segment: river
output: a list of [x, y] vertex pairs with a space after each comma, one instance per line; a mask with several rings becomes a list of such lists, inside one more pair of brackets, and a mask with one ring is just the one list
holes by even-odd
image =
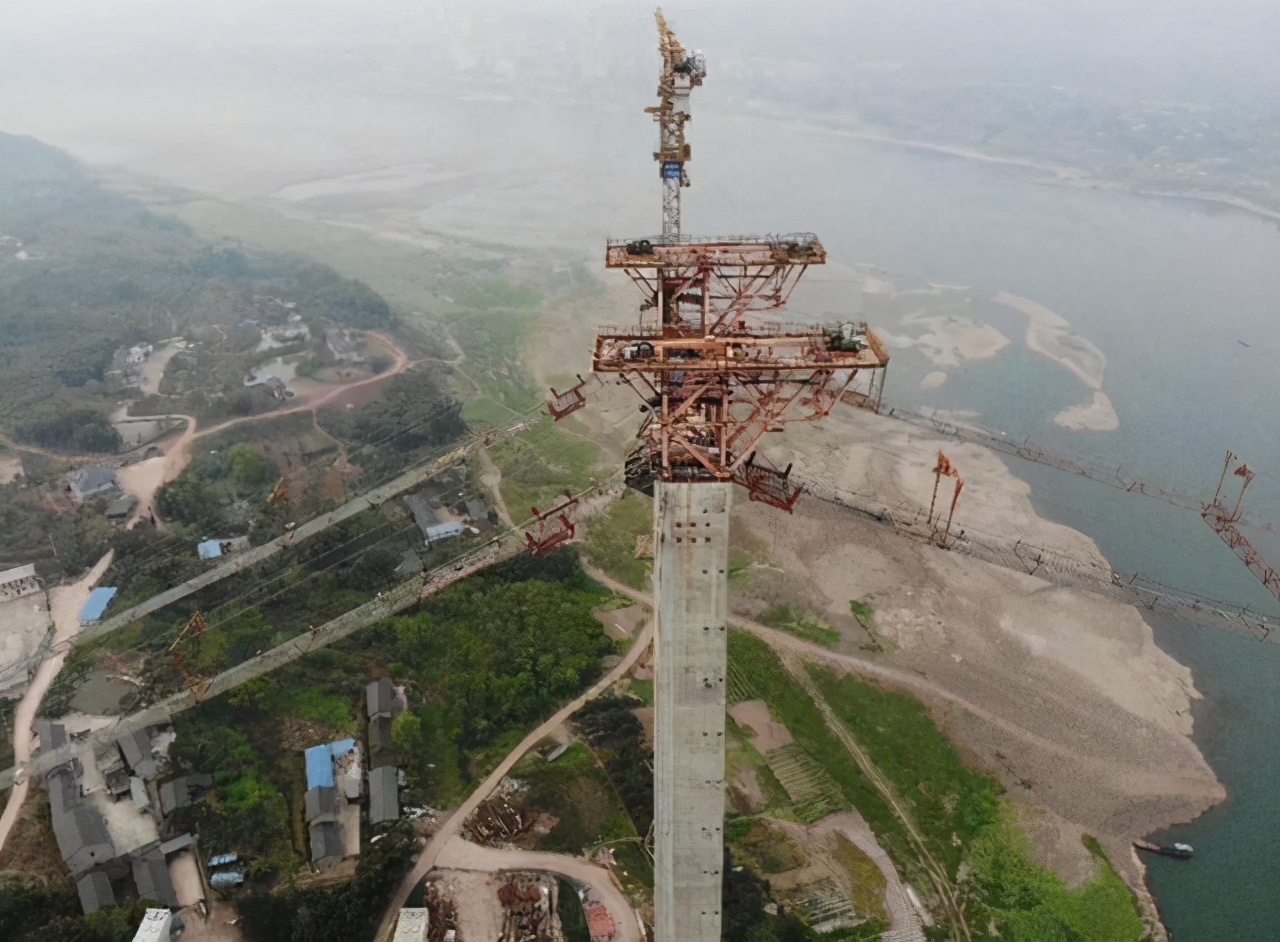
[[[932, 367], [914, 350], [897, 357], [890, 372], [885, 399], [904, 405], [977, 411], [986, 425], [1197, 495], [1211, 496], [1228, 448], [1259, 469], [1246, 506], [1259, 521], [1280, 522], [1280, 443], [1273, 411], [1280, 400], [1275, 304], [1280, 296], [1280, 231], [1274, 223], [1200, 204], [1040, 183], [1031, 175], [960, 159], [856, 141], [820, 130], [790, 131], [785, 166], [748, 141], [762, 139], [759, 121], [719, 120], [711, 144], [728, 163], [695, 198], [714, 204], [717, 231], [812, 229], [820, 234], [834, 263], [870, 262], [930, 282], [975, 286], [973, 317], [994, 325], [1015, 342], [993, 358], [960, 366], [941, 387], [922, 392], [918, 380]], [[1196, 845], [1193, 861], [1151, 861], [1149, 880], [1167, 924], [1179, 940], [1272, 940], [1280, 923], [1280, 878], [1274, 845], [1280, 826], [1280, 646], [1164, 615], [1156, 621], [1157, 641], [1192, 670], [1205, 699], [1195, 706], [1196, 741], [1229, 791], [1229, 799], [1197, 821], [1157, 836]], [[1195, 513], [1094, 484], [1066, 473], [1010, 459], [1011, 469], [1030, 483], [1040, 513], [1091, 535], [1115, 567], [1276, 614], [1276, 603]], [[1107, 356], [1104, 386], [1120, 418], [1118, 431], [1075, 431], [1053, 423], [1055, 412], [1088, 398], [1075, 377], [1025, 348], [1025, 318], [984, 301], [1000, 290], [1027, 297], [1058, 312]], [[788, 193], [782, 217], [766, 216], [742, 192], [779, 192]], [[858, 299], [852, 296], [832, 311], [858, 314]]]

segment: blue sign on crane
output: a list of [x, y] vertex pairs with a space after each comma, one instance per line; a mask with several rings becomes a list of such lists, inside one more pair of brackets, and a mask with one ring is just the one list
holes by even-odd
[[662, 179], [673, 179], [677, 180], [681, 179], [682, 173], [682, 166], [680, 162], [674, 161], [666, 161], [662, 163], [661, 172]]

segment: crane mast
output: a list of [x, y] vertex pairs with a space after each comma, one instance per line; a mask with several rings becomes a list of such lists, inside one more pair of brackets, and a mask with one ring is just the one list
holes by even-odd
[[680, 190], [690, 184], [684, 165], [691, 157], [691, 149], [685, 141], [684, 126], [690, 119], [690, 97], [692, 88], [701, 84], [706, 73], [704, 61], [700, 52], [688, 55], [673, 33], [659, 8], [655, 13], [659, 35], [659, 48], [663, 61], [658, 89], [659, 105], [647, 108], [646, 112], [652, 114], [659, 128], [659, 150], [654, 153], [654, 159], [658, 162], [663, 186], [662, 234], [664, 241], [678, 239], [681, 231], [680, 204]]

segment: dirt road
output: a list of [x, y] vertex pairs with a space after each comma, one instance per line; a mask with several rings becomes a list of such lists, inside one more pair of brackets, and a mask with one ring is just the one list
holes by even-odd
[[154, 518], [159, 521], [155, 506], [155, 496], [160, 487], [176, 479], [191, 459], [190, 446], [195, 437], [198, 423], [196, 417], [178, 414], [155, 417], [163, 419], [181, 419], [187, 423], [182, 435], [163, 447], [163, 454], [120, 467], [115, 474], [122, 489], [137, 499], [138, 503], [126, 527], [132, 530], [140, 520]]
[[[396, 915], [416, 885], [435, 866], [446, 845], [458, 835], [463, 824], [481, 803], [489, 797], [519, 760], [590, 700], [600, 695], [632, 669], [649, 645], [652, 637], [652, 623], [651, 619], [636, 639], [622, 661], [583, 694], [562, 708], [523, 739], [461, 805], [443, 820], [439, 829], [426, 846], [412, 870], [401, 883], [383, 920], [376, 938], [389, 941], [394, 930]], [[620, 927], [629, 920], [634, 926], [634, 919], [629, 906], [624, 911], [613, 914]]]
[[[69, 643], [80, 629], [79, 614], [91, 590], [110, 565], [113, 553], [108, 551], [83, 578], [73, 585], [54, 588], [49, 593], [55, 633], [52, 646], [37, 670], [25, 694], [15, 710], [13, 724], [13, 746], [15, 766], [22, 769], [31, 758], [32, 726], [43, 697], [60, 669], [70, 647]], [[0, 820], [0, 849], [4, 845], [28, 791], [30, 781], [25, 777], [13, 787]]]
[[441, 848], [435, 864], [444, 869], [490, 872], [525, 870], [551, 872], [590, 887], [594, 898], [603, 903], [613, 917], [617, 926], [619, 942], [643, 942], [641, 930], [628, 901], [607, 870], [582, 859], [561, 854], [519, 850], [509, 850], [484, 847], [454, 836]]

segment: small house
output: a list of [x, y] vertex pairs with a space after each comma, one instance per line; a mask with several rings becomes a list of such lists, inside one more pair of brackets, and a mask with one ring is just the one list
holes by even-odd
[[398, 703], [394, 686], [388, 677], [367, 684], [366, 690], [367, 712], [370, 717], [384, 716], [390, 716], [397, 712]]
[[392, 942], [426, 942], [428, 937], [429, 921], [429, 914], [426, 908], [402, 908], [399, 913], [394, 936]]
[[87, 914], [102, 908], [116, 905], [116, 900], [108, 875], [102, 871], [95, 871], [85, 875], [76, 882], [77, 890], [83, 910]]
[[334, 821], [312, 823], [310, 830], [310, 842], [313, 863], [320, 868], [327, 868], [339, 862], [344, 857], [344, 849], [339, 825]]
[[117, 740], [117, 746], [126, 765], [133, 775], [145, 781], [155, 778], [160, 768], [160, 762], [154, 751], [152, 737], [144, 730], [138, 730]]
[[39, 590], [39, 585], [37, 578], [34, 563], [0, 572], [0, 601], [7, 601], [23, 597]]
[[135, 856], [131, 860], [131, 867], [139, 899], [150, 900], [172, 907], [177, 907], [177, 899], [170, 877], [165, 857], [158, 848]]
[[337, 788], [332, 786], [318, 786], [308, 790], [304, 795], [305, 811], [305, 818], [308, 823], [319, 821], [336, 821], [339, 810]]
[[138, 503], [138, 499], [131, 494], [121, 494], [109, 503], [104, 512], [104, 516], [109, 520], [116, 522], [125, 521], [132, 514]]
[[369, 794], [370, 798], [369, 821], [374, 824], [397, 820], [400, 815], [398, 796], [398, 771], [393, 765], [386, 765], [371, 770], [369, 774]]
[[455, 519], [429, 526], [425, 530], [425, 540], [429, 544], [442, 540], [461, 536], [463, 529], [463, 524]]
[[160, 785], [159, 794], [162, 815], [167, 816], [177, 809], [191, 804], [202, 794], [213, 786], [213, 777], [206, 774], [193, 774], [173, 779]]
[[113, 469], [102, 466], [88, 466], [68, 473], [66, 480], [74, 503], [80, 504], [106, 494], [118, 486]]

